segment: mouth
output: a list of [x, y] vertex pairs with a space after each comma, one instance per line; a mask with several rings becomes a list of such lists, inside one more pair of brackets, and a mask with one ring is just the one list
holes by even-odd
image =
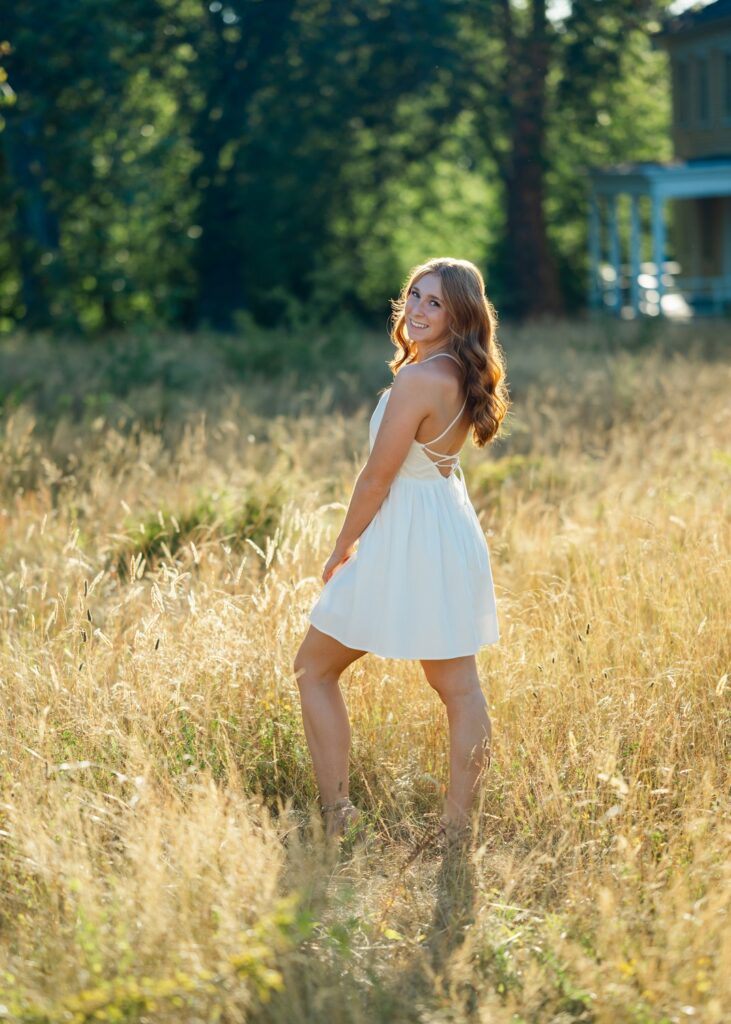
[[410, 327], [412, 327], [418, 330], [423, 330], [428, 328], [428, 324], [421, 324], [417, 323], [412, 320], [408, 321]]

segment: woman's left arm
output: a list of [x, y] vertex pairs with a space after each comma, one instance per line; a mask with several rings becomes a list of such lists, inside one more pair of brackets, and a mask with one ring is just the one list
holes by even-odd
[[349, 559], [355, 551], [355, 542], [372, 520], [386, 497], [390, 488], [390, 483], [386, 484], [366, 475], [367, 463], [358, 475], [343, 525], [336, 541], [333, 551], [324, 568], [322, 578], [326, 583], [337, 567]]
[[418, 367], [405, 367], [395, 379], [375, 441], [367, 462], [358, 476], [344, 521], [333, 551], [324, 568], [322, 577], [325, 584], [335, 570], [352, 556], [357, 540], [375, 516], [390, 490], [391, 485], [411, 446], [421, 422], [430, 410], [431, 398]]

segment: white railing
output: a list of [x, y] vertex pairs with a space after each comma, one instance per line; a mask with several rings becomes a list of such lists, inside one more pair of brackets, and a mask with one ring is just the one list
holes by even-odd
[[635, 306], [640, 315], [653, 316], [663, 315], [675, 319], [690, 319], [697, 316], [722, 314], [731, 310], [731, 279], [717, 276], [680, 276], [680, 264], [674, 261], [667, 261], [662, 264], [662, 296], [659, 291], [656, 263], [642, 262], [633, 289], [632, 270], [630, 264], [620, 264], [618, 278], [613, 266], [605, 263], [600, 264], [598, 271], [598, 287], [600, 307], [624, 318], [631, 319], [636, 315]]
[[720, 277], [682, 277], [677, 277], [676, 284], [680, 290], [698, 298], [707, 300], [720, 306], [731, 301], [731, 279]]

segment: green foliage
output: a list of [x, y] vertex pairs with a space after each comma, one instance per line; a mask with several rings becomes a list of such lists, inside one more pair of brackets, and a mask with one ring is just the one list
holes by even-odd
[[384, 368], [388, 350], [384, 348], [379, 361], [371, 350], [364, 361], [363, 346], [367, 333], [345, 318], [327, 327], [306, 322], [287, 329], [263, 329], [242, 316], [237, 333], [199, 332], [194, 334], [144, 331], [110, 333], [103, 338], [103, 345], [93, 345], [75, 338], [58, 345], [49, 334], [22, 332], [0, 339], [0, 405], [7, 414], [22, 405], [32, 409], [37, 420], [52, 427], [61, 416], [91, 425], [101, 417], [123, 430], [135, 423], [156, 428], [191, 415], [212, 396], [261, 380], [271, 386], [285, 379], [291, 392], [304, 383], [337, 389], [352, 399], [360, 387], [364, 372], [370, 377], [374, 388], [386, 383]]
[[[586, 37], [577, 12], [567, 27], [566, 67], [554, 71], [555, 115], [549, 120], [546, 210], [550, 236], [558, 254], [562, 286], [570, 309], [584, 305], [588, 270], [588, 251], [585, 226], [588, 217], [586, 175], [577, 174], [577, 167], [593, 167], [622, 162], [668, 160], [671, 155], [669, 73], [667, 57], [663, 50], [653, 49], [645, 27], [636, 26], [628, 32], [615, 22], [612, 32], [621, 31], [621, 39], [612, 34], [607, 39], [606, 15], [597, 4], [573, 5], [593, 10], [592, 16], [599, 19], [596, 36]], [[626, 251], [629, 234], [629, 213], [620, 205], [619, 230]], [[649, 210], [642, 207], [645, 237], [649, 237]]]
[[[230, 993], [238, 987], [265, 1003], [283, 987], [282, 972], [275, 966], [276, 958], [305, 937], [313, 927], [309, 917], [298, 909], [296, 898], [286, 897], [278, 900], [274, 910], [259, 920], [254, 928], [242, 933], [240, 950], [228, 955], [216, 971], [197, 967], [181, 969], [171, 975], [138, 977], [124, 972], [79, 991], [62, 995], [53, 1006], [41, 1006], [15, 987], [15, 978], [9, 971], [0, 976], [0, 998], [4, 1011], [20, 1024], [55, 1024], [59, 1021], [81, 1024], [103, 1021], [125, 1024], [150, 1019], [149, 1015], [167, 1012], [181, 1014], [215, 1012], [217, 999], [224, 990]], [[83, 912], [79, 919], [77, 939], [86, 951], [92, 971], [102, 964], [96, 959], [101, 948], [96, 926], [84, 918]]]
[[489, 499], [492, 508], [501, 507], [507, 501], [511, 501], [516, 489], [527, 493], [539, 492], [545, 500], [551, 500], [561, 496], [562, 491], [569, 481], [569, 474], [561, 470], [560, 464], [557, 460], [544, 456], [529, 456], [518, 453], [479, 463], [476, 467], [470, 479], [470, 488]]
[[[451, 0], [426, 5], [416, 0], [334, 5], [312, 0], [277, 0], [276, 5], [230, 0], [226, 5], [137, 1], [100, 7], [91, 0], [60, 0], [51, 7], [29, 0], [7, 12], [0, 57], [0, 333], [18, 324], [93, 334], [112, 328], [176, 326], [230, 328], [241, 318], [271, 326], [334, 320], [346, 313], [383, 325], [403, 275], [413, 263], [438, 252], [453, 252], [487, 267], [488, 288], [500, 308], [509, 297], [508, 283], [531, 253], [515, 253], [507, 207], [514, 191], [528, 188], [515, 173], [535, 97], [544, 95], [545, 144], [531, 164], [541, 169], [549, 257], [556, 259], [565, 298], [572, 307], [584, 302], [585, 226], [582, 166], [668, 154], [668, 102], [664, 55], [652, 51], [648, 32], [665, 2], [574, 2], [563, 19], [530, 21], [527, 5]], [[538, 252], [546, 240], [536, 236], [527, 247]]]
[[171, 560], [187, 545], [199, 546], [213, 539], [240, 551], [248, 540], [262, 549], [274, 534], [278, 525], [284, 499], [282, 487], [274, 486], [271, 490], [260, 493], [251, 492], [246, 495], [200, 493], [195, 503], [177, 513], [159, 510], [130, 528], [131, 540], [115, 555], [116, 568], [122, 578], [140, 575], [143, 562], [152, 565], [161, 557]]

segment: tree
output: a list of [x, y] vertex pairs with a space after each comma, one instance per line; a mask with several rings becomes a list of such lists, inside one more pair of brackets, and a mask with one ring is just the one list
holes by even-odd
[[562, 313], [564, 306], [555, 250], [550, 238], [546, 214], [546, 177], [550, 166], [546, 142], [551, 121], [559, 123], [565, 112], [580, 110], [585, 124], [595, 123], [597, 94], [622, 75], [622, 57], [629, 32], [645, 26], [667, 6], [652, 0], [573, 0], [563, 22], [549, 21], [547, 0], [526, 0], [525, 4], [503, 0], [490, 5], [478, 0], [467, 0], [465, 5], [464, 72], [456, 83], [465, 103], [475, 110], [480, 142], [495, 165], [503, 187], [506, 221], [500, 258], [505, 308], [526, 317]]
[[[75, 297], [87, 268], [98, 270], [107, 240], [103, 230], [109, 219], [110, 182], [101, 181], [94, 164], [97, 143], [112, 123], [119, 122], [118, 109], [136, 62], [145, 50], [145, 42], [155, 21], [156, 9], [144, 0], [131, 0], [120, 13], [113, 4], [100, 4], [94, 0], [59, 0], [50, 7], [37, 0], [7, 8], [2, 30], [7, 33], [5, 66], [13, 101], [5, 106], [0, 142], [0, 171], [12, 210], [11, 242], [21, 277], [20, 317], [29, 325], [78, 325]], [[82, 196], [85, 216], [97, 221], [77, 253], [68, 252], [70, 223], [79, 215], [78, 200]], [[111, 300], [111, 291], [105, 292], [104, 302]]]
[[[582, 161], [645, 152], [631, 122], [640, 98], [631, 96], [625, 113], [611, 96], [632, 79], [625, 53], [645, 53], [647, 17], [664, 6], [662, 0], [574, 0], [561, 20], [549, 18], [549, 0], [266, 0], [131, 0], [123, 6], [96, 0], [60, 0], [50, 8], [28, 0], [6, 16], [8, 82], [0, 85], [17, 98], [0, 117], [0, 224], [10, 226], [10, 244], [0, 241], [0, 309], [29, 324], [102, 328], [137, 322], [231, 327], [243, 309], [261, 323], [272, 324], [303, 310], [323, 317], [344, 309], [366, 317], [383, 311], [382, 293], [423, 247], [434, 254], [462, 234], [439, 227], [492, 216], [489, 232], [470, 232], [471, 258], [490, 263], [490, 291], [503, 312], [524, 317], [558, 312], [576, 300], [584, 247]], [[652, 142], [660, 138], [660, 96], [651, 96]], [[424, 229], [406, 257], [403, 242], [410, 222]], [[598, 120], [612, 111], [613, 132], [597, 133]]]

